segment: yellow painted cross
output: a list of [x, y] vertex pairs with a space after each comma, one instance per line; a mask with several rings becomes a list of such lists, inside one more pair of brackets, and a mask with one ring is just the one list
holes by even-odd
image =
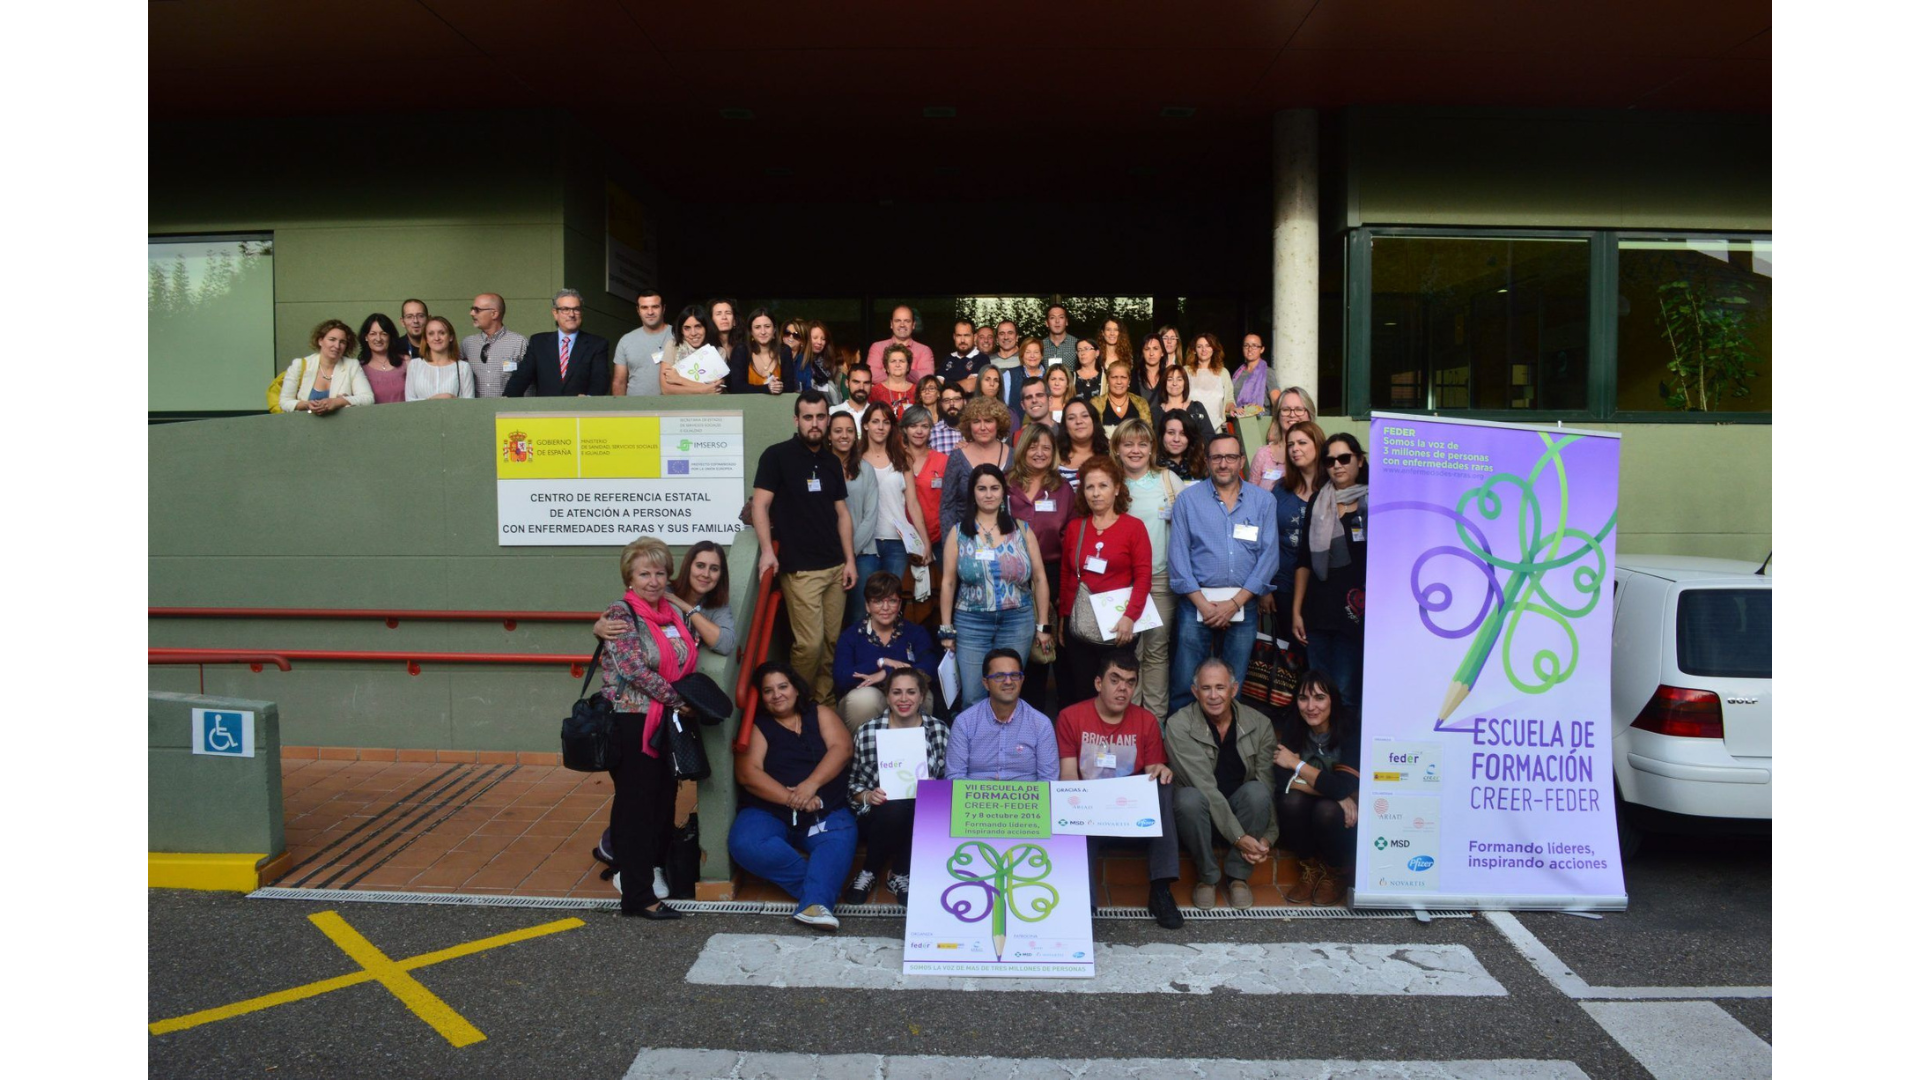
[[417, 969], [537, 937], [574, 929], [586, 925], [580, 918], [568, 918], [478, 940], [401, 960], [392, 960], [332, 910], [310, 915], [309, 919], [362, 970], [223, 1006], [149, 1024], [150, 1034], [158, 1036], [300, 1000], [371, 981], [378, 982], [456, 1048], [483, 1041], [487, 1037], [409, 973]]

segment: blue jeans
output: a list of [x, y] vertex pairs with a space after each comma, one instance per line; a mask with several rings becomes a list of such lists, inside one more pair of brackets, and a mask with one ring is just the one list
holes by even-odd
[[1363, 642], [1361, 638], [1328, 630], [1316, 630], [1308, 628], [1309, 640], [1306, 645], [1308, 665], [1326, 675], [1339, 695], [1341, 707], [1347, 710], [1350, 718], [1359, 718], [1361, 703]]
[[1201, 663], [1210, 656], [1218, 656], [1230, 666], [1236, 681], [1244, 681], [1257, 631], [1257, 609], [1254, 601], [1249, 601], [1239, 622], [1229, 624], [1225, 630], [1216, 631], [1198, 622], [1197, 608], [1183, 595], [1176, 599], [1172, 629], [1173, 646], [1168, 685], [1170, 715], [1194, 701], [1192, 682]]
[[875, 541], [876, 555], [857, 555], [855, 561], [857, 576], [853, 591], [848, 595], [848, 617], [846, 625], [851, 625], [865, 618], [865, 587], [869, 578], [878, 570], [885, 570], [903, 580], [903, 602], [911, 592], [911, 584], [906, 579], [908, 560], [904, 543], [899, 540], [880, 539]]
[[849, 809], [841, 806], [826, 817], [823, 831], [808, 837], [808, 815], [802, 815], [802, 824], [794, 828], [789, 820], [756, 806], [738, 810], [728, 836], [728, 850], [733, 860], [748, 871], [782, 888], [798, 900], [800, 910], [817, 904], [831, 913], [848, 877], [854, 856], [857, 839], [856, 823]]
[[986, 655], [995, 648], [1010, 648], [1021, 655], [1023, 670], [1030, 651], [1036, 628], [1034, 607], [1029, 597], [1018, 608], [997, 611], [975, 612], [957, 608], [954, 613], [954, 626], [956, 633], [956, 662], [963, 708], [974, 704], [987, 695], [982, 680]]

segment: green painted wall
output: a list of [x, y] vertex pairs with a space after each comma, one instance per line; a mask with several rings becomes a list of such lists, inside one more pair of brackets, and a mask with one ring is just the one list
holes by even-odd
[[[155, 692], [149, 694], [149, 851], [176, 853], [258, 853], [273, 856], [285, 850], [283, 822], [278, 709], [273, 701]], [[192, 709], [197, 708], [254, 711], [255, 757], [232, 758], [192, 754], [190, 747]]]
[[1345, 112], [1347, 226], [1366, 224], [1771, 230], [1771, 116], [1702, 115], [1619, 111], [1573, 112], [1419, 108], [1356, 108]]

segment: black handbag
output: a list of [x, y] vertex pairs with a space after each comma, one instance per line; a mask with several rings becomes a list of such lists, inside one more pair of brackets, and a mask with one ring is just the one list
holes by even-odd
[[668, 709], [654, 737], [653, 748], [670, 758], [676, 780], [705, 780], [712, 772], [698, 727], [679, 710]]
[[567, 769], [585, 772], [611, 771], [618, 765], [619, 755], [615, 732], [614, 708], [604, 695], [587, 693], [597, 670], [605, 642], [597, 645], [587, 669], [580, 696], [562, 723], [561, 734], [562, 763]]
[[685, 712], [690, 712], [701, 724], [711, 726], [719, 724], [731, 717], [735, 709], [733, 701], [711, 678], [702, 672], [693, 671], [672, 684], [674, 691], [686, 704]]

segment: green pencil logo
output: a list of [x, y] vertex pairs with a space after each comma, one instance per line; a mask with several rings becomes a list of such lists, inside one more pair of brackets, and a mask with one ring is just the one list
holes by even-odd
[[[1022, 921], [1030, 923], [1043, 921], [1060, 902], [1059, 890], [1044, 881], [1052, 872], [1051, 858], [1045, 849], [1032, 843], [1019, 843], [1003, 851], [977, 839], [963, 842], [947, 860], [947, 872], [958, 881], [942, 892], [941, 905], [950, 914], [967, 923], [979, 921], [991, 915], [996, 960], [1004, 957], [1007, 913]], [[968, 891], [976, 887], [984, 891], [984, 896]]]

